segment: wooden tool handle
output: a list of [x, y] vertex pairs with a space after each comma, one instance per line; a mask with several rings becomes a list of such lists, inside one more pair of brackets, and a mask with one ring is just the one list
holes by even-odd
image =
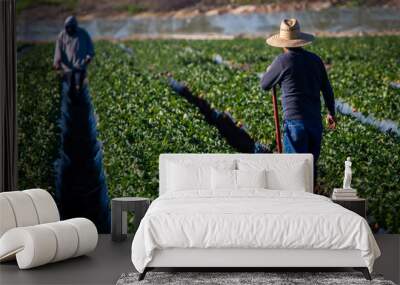
[[277, 148], [279, 153], [282, 153], [282, 147], [281, 136], [280, 127], [279, 116], [277, 100], [276, 93], [276, 86], [273, 86], [272, 91], [272, 98], [273, 104], [274, 116], [276, 135], [276, 140]]

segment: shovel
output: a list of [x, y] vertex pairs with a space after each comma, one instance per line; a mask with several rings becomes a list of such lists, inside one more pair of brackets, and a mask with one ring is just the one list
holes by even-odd
[[278, 153], [282, 153], [282, 146], [281, 137], [280, 126], [279, 117], [277, 100], [276, 93], [276, 86], [273, 86], [272, 91], [272, 97], [274, 114], [275, 128], [276, 141], [278, 152]]

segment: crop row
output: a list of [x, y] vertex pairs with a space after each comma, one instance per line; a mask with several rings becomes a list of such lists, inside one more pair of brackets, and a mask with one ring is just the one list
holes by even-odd
[[51, 68], [53, 47], [52, 45], [37, 45], [21, 56], [17, 66], [17, 101], [18, 123], [18, 154], [19, 152], [18, 164], [19, 188], [24, 189], [36, 187], [43, 187], [53, 192], [54, 186], [53, 163], [57, 157], [58, 149], [58, 127], [57, 123], [59, 116], [60, 94], [60, 90], [57, 77]]
[[[389, 119], [400, 123], [400, 89], [391, 88], [389, 83], [400, 81], [400, 63], [399, 54], [400, 38], [395, 36], [385, 37], [367, 37], [319, 39], [307, 48], [320, 55], [326, 64], [336, 96], [348, 102], [357, 110], [367, 115], [371, 114], [380, 119]], [[198, 45], [198, 49], [210, 56], [218, 52], [225, 58], [240, 63], [245, 67], [255, 72], [263, 72], [266, 67], [280, 51], [279, 49], [267, 47], [263, 40], [241, 40], [214, 42], [204, 42]]]
[[[354, 161], [354, 175], [353, 184], [358, 190], [361, 196], [368, 198], [370, 214], [381, 225], [395, 231], [399, 228], [400, 210], [399, 206], [400, 198], [399, 176], [395, 173], [400, 173], [400, 161], [399, 157], [400, 149], [399, 138], [381, 133], [371, 126], [364, 125], [349, 117], [339, 115], [339, 128], [334, 132], [325, 131], [321, 157], [319, 164], [320, 174], [319, 183], [324, 193], [328, 196], [333, 188], [341, 185], [343, 174], [343, 162], [348, 155], [352, 156]], [[168, 49], [164, 48], [162, 52], [169, 60], [169, 70], [177, 79], [185, 81], [197, 94], [201, 94], [210, 102], [219, 109], [229, 109], [235, 118], [242, 120], [253, 137], [262, 142], [267, 143], [274, 139], [274, 135], [271, 100], [268, 94], [260, 91], [259, 84], [255, 71], [244, 62], [239, 66], [239, 70], [234, 70], [222, 65], [213, 64], [212, 56], [222, 51], [229, 53], [229, 47], [222, 48], [217, 45], [213, 48], [201, 41], [200, 45], [185, 42], [180, 49], [174, 48], [167, 54]], [[141, 55], [142, 66], [148, 64], [149, 57]], [[145, 48], [152, 55], [157, 54], [157, 50], [152, 50], [150, 45]], [[164, 71], [165, 65], [156, 66], [153, 65], [153, 69]], [[244, 48], [243, 53], [248, 52]]]
[[[122, 49], [119, 44], [96, 42], [96, 57], [90, 69], [89, 77], [91, 93], [98, 118], [99, 139], [103, 142], [104, 154], [104, 164], [110, 196], [140, 195], [150, 197], [157, 196], [158, 178], [158, 154], [165, 152], [232, 152], [233, 150], [211, 125], [207, 124], [198, 110], [171, 91], [165, 80], [165, 72], [170, 72], [176, 79], [185, 81], [195, 94], [202, 95], [218, 109], [229, 110], [234, 117], [244, 123], [252, 137], [263, 143], [270, 144], [274, 139], [271, 98], [269, 94], [261, 92], [256, 74], [264, 69], [279, 51], [266, 48], [262, 40], [207, 41], [167, 41], [158, 40], [129, 42], [123, 43], [134, 51], [132, 55]], [[362, 196], [368, 199], [370, 213], [379, 224], [393, 232], [400, 232], [400, 176], [400, 146], [398, 138], [380, 133], [372, 127], [363, 125], [348, 117], [339, 115], [338, 131], [325, 133], [319, 167], [321, 188], [327, 196], [333, 187], [340, 186], [343, 173], [343, 162], [346, 156], [351, 155], [354, 161], [354, 185]], [[59, 93], [57, 79], [51, 68], [53, 45], [36, 45], [18, 61], [19, 145], [19, 172], [20, 189], [35, 186], [53, 189], [53, 162], [57, 156], [58, 134], [57, 123], [59, 103]], [[326, 57], [336, 45], [342, 48], [348, 42], [357, 45], [354, 39], [322, 40], [317, 42], [315, 50]], [[339, 94], [332, 75], [333, 67], [348, 63], [350, 73], [357, 66], [347, 62], [352, 60], [332, 55], [330, 71], [336, 94]], [[240, 64], [239, 69], [230, 69], [222, 65], [216, 65], [212, 60], [215, 53]], [[387, 56], [382, 46], [388, 42], [396, 42], [391, 37], [383, 38], [382, 45], [377, 40], [378, 52], [371, 60], [377, 64], [380, 71], [384, 69], [377, 59]], [[367, 94], [363, 103], [367, 111], [374, 110], [370, 100], [374, 100], [375, 93]], [[388, 106], [388, 114], [395, 113], [396, 109]], [[383, 99], [393, 104], [397, 105], [396, 100]], [[394, 75], [389, 71], [388, 76], [391, 81]], [[363, 92], [364, 88], [361, 84], [358, 88]], [[359, 40], [370, 42], [370, 38]]]

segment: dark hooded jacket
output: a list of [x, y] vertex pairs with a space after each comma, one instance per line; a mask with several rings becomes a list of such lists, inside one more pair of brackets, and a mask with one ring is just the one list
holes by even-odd
[[[85, 61], [88, 56], [93, 57], [95, 53], [93, 43], [87, 31], [79, 27], [76, 18], [71, 16], [66, 19], [64, 26], [65, 29], [59, 34], [56, 44], [54, 59], [54, 64], [60, 63], [62, 69], [66, 72], [70, 72], [74, 70], [86, 70], [86, 65]], [[67, 31], [67, 27], [71, 27], [74, 32], [69, 34]]]

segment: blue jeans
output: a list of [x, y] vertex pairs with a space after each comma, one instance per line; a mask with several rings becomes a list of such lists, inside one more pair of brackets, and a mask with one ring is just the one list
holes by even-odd
[[317, 177], [317, 163], [320, 153], [322, 137], [323, 130], [322, 121], [320, 120], [316, 121], [300, 120], [284, 120], [284, 136], [283, 140], [284, 150], [285, 153], [309, 153], [313, 154], [314, 162], [314, 185]]

